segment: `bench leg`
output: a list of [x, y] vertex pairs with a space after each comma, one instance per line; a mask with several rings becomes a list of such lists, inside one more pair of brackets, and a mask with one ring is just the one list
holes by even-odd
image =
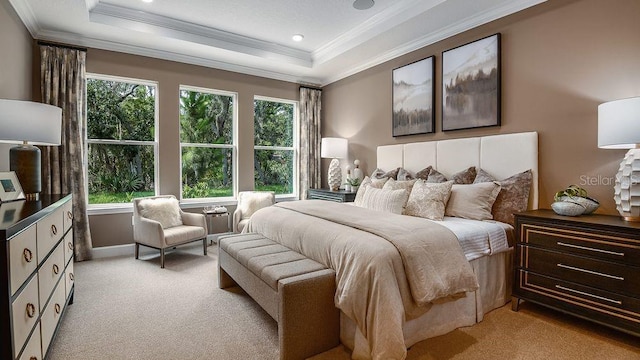
[[237, 286], [237, 284], [222, 267], [218, 267], [218, 280], [219, 288], [222, 289]]

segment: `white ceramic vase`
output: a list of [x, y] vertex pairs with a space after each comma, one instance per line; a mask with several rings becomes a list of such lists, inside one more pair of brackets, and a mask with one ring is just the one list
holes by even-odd
[[329, 188], [333, 191], [338, 191], [342, 182], [342, 177], [339, 160], [335, 158], [333, 158], [329, 166], [328, 173], [328, 182]]

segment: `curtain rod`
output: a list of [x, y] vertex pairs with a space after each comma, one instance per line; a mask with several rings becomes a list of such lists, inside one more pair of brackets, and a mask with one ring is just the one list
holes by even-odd
[[78, 47], [69, 45], [56, 43], [39, 40], [37, 41], [38, 45], [50, 46], [55, 47], [64, 48], [81, 51], [86, 52], [87, 52], [87, 48]]
[[322, 89], [318, 87], [309, 86], [305, 85], [300, 85], [300, 88], [305, 88], [313, 90], [317, 90], [322, 91]]

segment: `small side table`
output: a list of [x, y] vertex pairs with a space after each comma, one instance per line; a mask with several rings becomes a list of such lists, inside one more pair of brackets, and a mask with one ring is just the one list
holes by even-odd
[[229, 212], [216, 212], [209, 210], [203, 210], [203, 214], [206, 216], [207, 220], [208, 231], [207, 240], [209, 241], [210, 245], [214, 243], [214, 239], [217, 239], [218, 235], [225, 233], [225, 232], [218, 232], [216, 233], [212, 232], [213, 226], [213, 218], [226, 217], [227, 219], [227, 230], [226, 232], [230, 232], [229, 227], [229, 223], [228, 219], [229, 215]]
[[352, 202], [355, 200], [356, 192], [350, 192], [342, 190], [333, 191], [329, 189], [309, 189], [307, 193], [307, 199], [314, 199], [327, 200], [337, 202]]

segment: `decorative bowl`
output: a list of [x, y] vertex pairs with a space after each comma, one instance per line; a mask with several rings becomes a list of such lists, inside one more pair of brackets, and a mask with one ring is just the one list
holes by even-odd
[[583, 206], [585, 209], [583, 213], [584, 215], [593, 213], [600, 205], [598, 201], [594, 199], [589, 197], [567, 196], [563, 196], [558, 199], [563, 202], [570, 202], [577, 203]]
[[585, 212], [586, 208], [582, 204], [568, 200], [566, 201], [558, 201], [551, 204], [551, 207], [555, 213], [565, 216], [577, 216], [581, 215]]

